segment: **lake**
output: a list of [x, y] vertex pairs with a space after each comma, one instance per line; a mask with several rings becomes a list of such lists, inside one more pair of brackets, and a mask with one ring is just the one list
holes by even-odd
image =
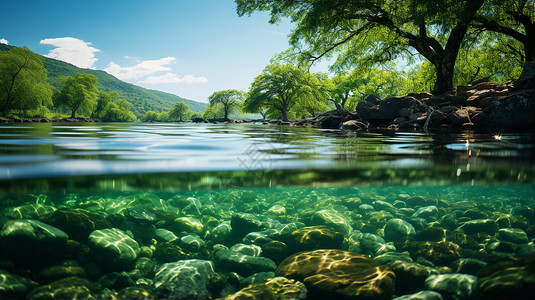
[[[386, 299], [416, 293], [438, 293], [445, 298], [467, 299], [479, 295], [520, 295], [535, 284], [530, 280], [535, 264], [535, 135], [497, 132], [493, 134], [458, 133], [357, 132], [256, 124], [130, 123], [19, 123], [0, 125], [0, 243], [0, 275], [7, 278], [0, 296], [39, 298], [61, 290], [71, 297], [106, 297], [112, 291], [127, 298], [140, 294], [149, 298], [204, 299], [223, 297], [236, 293], [256, 293], [268, 284], [288, 286], [288, 299], [316, 299], [331, 297], [373, 295], [363, 299]], [[331, 287], [344, 276], [358, 283], [339, 289]], [[308, 266], [316, 260], [337, 263], [340, 268], [328, 264]], [[351, 273], [357, 261], [367, 271]], [[278, 277], [301, 278], [305, 285]], [[320, 272], [328, 284], [314, 281]], [[306, 274], [299, 272], [308, 268], [315, 269]]]

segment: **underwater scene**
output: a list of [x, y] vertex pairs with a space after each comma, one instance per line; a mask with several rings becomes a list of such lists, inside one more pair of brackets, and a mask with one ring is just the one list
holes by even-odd
[[535, 138], [534, 134], [410, 133], [383, 131], [362, 133], [258, 124], [141, 124], [93, 123], [75, 124], [22, 124], [0, 126], [0, 299], [532, 299], [535, 286]]

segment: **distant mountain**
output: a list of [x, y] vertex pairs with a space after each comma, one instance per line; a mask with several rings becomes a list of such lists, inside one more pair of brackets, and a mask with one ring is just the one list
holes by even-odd
[[[48, 80], [54, 87], [59, 87], [58, 77], [63, 76], [73, 76], [78, 73], [88, 73], [96, 76], [100, 85], [99, 89], [103, 91], [117, 91], [134, 106], [132, 110], [136, 116], [140, 117], [150, 110], [159, 112], [170, 109], [176, 102], [183, 102], [189, 105], [190, 109], [195, 112], [204, 112], [208, 104], [186, 99], [173, 94], [144, 88], [120, 80], [104, 71], [80, 68], [68, 63], [54, 59], [44, 57], [44, 66], [48, 71]], [[0, 43], [0, 51], [6, 51], [14, 47]]]

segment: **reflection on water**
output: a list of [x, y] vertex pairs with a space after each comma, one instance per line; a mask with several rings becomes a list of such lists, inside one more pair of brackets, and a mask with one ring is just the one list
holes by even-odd
[[252, 124], [110, 124], [102, 123], [80, 124], [52, 124], [47, 123], [0, 126], [0, 179], [7, 179], [85, 175], [96, 175], [134, 173], [285, 169], [420, 168], [448, 167], [455, 171], [467, 172], [476, 167], [504, 167], [533, 169], [534, 135], [504, 134], [498, 139], [493, 135], [480, 135], [472, 133], [427, 135], [419, 133], [360, 133], [341, 131]]

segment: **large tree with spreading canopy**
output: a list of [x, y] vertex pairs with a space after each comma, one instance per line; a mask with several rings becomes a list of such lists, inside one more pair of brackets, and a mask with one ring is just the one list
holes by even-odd
[[435, 67], [436, 77], [433, 93], [440, 94], [453, 88], [454, 68], [458, 53], [469, 26], [484, 0], [236, 0], [238, 14], [242, 16], [257, 11], [269, 11], [271, 15], [270, 22], [277, 23], [283, 18], [288, 18], [297, 25], [290, 35], [291, 52], [302, 63], [313, 63], [325, 57], [334, 57], [337, 53], [335, 68], [363, 67], [394, 60], [404, 54], [411, 55], [417, 52]]

